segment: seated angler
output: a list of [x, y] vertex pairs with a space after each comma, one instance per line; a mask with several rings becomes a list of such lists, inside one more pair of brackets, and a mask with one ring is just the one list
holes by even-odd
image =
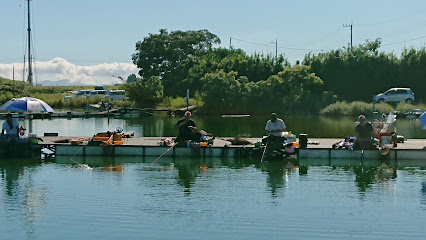
[[276, 113], [272, 113], [271, 116], [270, 120], [268, 120], [268, 121], [265, 128], [266, 132], [270, 134], [268, 137], [263, 139], [262, 141], [263, 143], [272, 142], [278, 142], [282, 143], [285, 139], [282, 134], [286, 131], [286, 126], [283, 120], [279, 118], [278, 118]]
[[191, 118], [191, 112], [187, 111], [186, 111], [184, 115], [184, 118], [178, 121], [176, 125], [176, 127], [179, 131], [179, 135], [178, 136], [174, 141], [179, 143], [179, 145], [183, 145], [185, 141], [197, 139], [197, 135], [199, 140], [199, 134], [195, 123]]
[[12, 114], [8, 113], [7, 115], [6, 113], [6, 120], [3, 124], [2, 126], [2, 130], [1, 134], [3, 138], [4, 137], [10, 140], [10, 139], [14, 139], [18, 138], [19, 134], [19, 123], [16, 119], [12, 118]]
[[371, 123], [366, 121], [366, 119], [364, 115], [360, 115], [358, 118], [359, 122], [355, 128], [356, 133], [356, 137], [357, 137], [354, 143], [353, 149], [356, 150], [360, 150], [371, 149], [375, 148], [374, 143], [375, 143], [374, 136], [374, 129]]

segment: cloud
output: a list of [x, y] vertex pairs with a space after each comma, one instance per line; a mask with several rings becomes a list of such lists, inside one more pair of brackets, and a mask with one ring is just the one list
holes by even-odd
[[[33, 67], [35, 76], [35, 82], [48, 81], [57, 81], [67, 79], [71, 82], [77, 85], [82, 83], [88, 85], [108, 85], [116, 83], [120, 81], [120, 80], [113, 76], [120, 76], [126, 79], [129, 74], [138, 74], [138, 68], [133, 63], [105, 63], [96, 65], [84, 66], [79, 66], [69, 62], [65, 59], [58, 57], [46, 62], [35, 62]], [[24, 63], [16, 63], [4, 64], [0, 63], [0, 76], [12, 79], [13, 75], [13, 66], [15, 69], [15, 80], [22, 80]], [[25, 65], [26, 69], [27, 65]]]

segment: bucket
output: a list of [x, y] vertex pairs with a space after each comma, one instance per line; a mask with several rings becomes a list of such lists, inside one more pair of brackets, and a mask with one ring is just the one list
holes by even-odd
[[299, 135], [299, 147], [302, 148], [307, 148], [308, 138], [308, 134], [302, 134], [304, 133], [300, 134]]
[[381, 144], [382, 146], [391, 144], [392, 138], [392, 136], [381, 136]]

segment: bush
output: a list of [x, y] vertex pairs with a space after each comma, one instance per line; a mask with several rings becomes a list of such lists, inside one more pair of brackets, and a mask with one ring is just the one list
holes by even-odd
[[[340, 101], [342, 102], [337, 102], [329, 105], [320, 111], [320, 114], [326, 116], [357, 116], [362, 114], [367, 115], [373, 112], [373, 104], [359, 101], [349, 103], [344, 101]], [[376, 111], [380, 113], [388, 113], [394, 110], [391, 105], [384, 103], [376, 104]]]
[[413, 112], [414, 109], [420, 109], [422, 113], [423, 112], [426, 111], [426, 105], [422, 104], [414, 105], [403, 102], [400, 102], [396, 107], [396, 111], [399, 111], [404, 113]]

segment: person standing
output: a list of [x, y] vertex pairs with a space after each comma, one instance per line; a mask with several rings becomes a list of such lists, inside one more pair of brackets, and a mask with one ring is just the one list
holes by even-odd
[[193, 139], [196, 132], [197, 132], [197, 128], [195, 122], [191, 119], [191, 115], [192, 115], [190, 111], [186, 111], [184, 115], [184, 118], [178, 121], [175, 127], [179, 130], [179, 134], [175, 141], [181, 144], [185, 141]]
[[267, 140], [268, 141], [278, 142], [282, 142], [286, 139], [283, 136], [283, 134], [286, 130], [286, 125], [282, 119], [278, 118], [276, 113], [272, 113], [270, 118], [271, 119], [267, 121], [265, 129], [267, 133], [271, 134], [270, 135], [262, 140], [265, 144]]
[[8, 113], [7, 115], [6, 113], [6, 120], [3, 124], [2, 126], [2, 130], [1, 135], [5, 135], [6, 132], [6, 136], [14, 138], [18, 137], [19, 133], [19, 123], [16, 119], [12, 118], [12, 114]]

